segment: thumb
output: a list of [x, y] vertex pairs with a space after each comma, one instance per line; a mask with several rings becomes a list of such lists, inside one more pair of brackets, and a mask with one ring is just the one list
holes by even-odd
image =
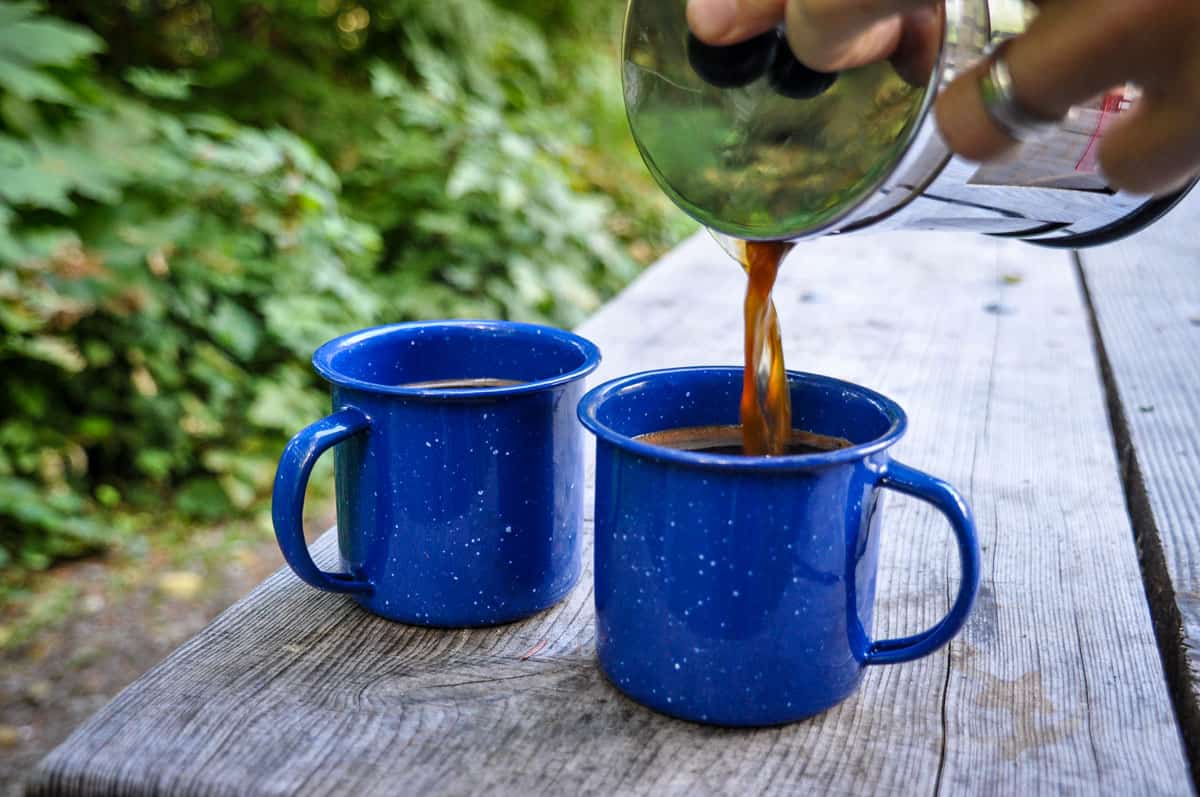
[[783, 20], [786, 0], [689, 0], [687, 7], [687, 23], [692, 32], [701, 42], [717, 46], [733, 44], [767, 31]]

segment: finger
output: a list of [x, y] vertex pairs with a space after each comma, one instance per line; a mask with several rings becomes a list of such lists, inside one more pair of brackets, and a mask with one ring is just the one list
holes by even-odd
[[786, 33], [791, 46], [798, 59], [813, 68], [825, 71], [838, 71], [885, 59], [893, 54], [901, 43], [904, 27], [903, 15], [912, 11], [937, 5], [941, 0], [793, 0], [788, 4]]
[[[1014, 99], [1026, 112], [1049, 119], [1060, 118], [1075, 104], [1158, 68], [1163, 56], [1162, 36], [1144, 35], [1149, 25], [1129, 8], [1137, 3], [1096, 3], [1089, 0], [1064, 0], [1046, 5], [1024, 34], [1008, 43], [1004, 55], [1011, 74]], [[1015, 143], [992, 122], [984, 107], [979, 83], [989, 66], [978, 63], [944, 90], [935, 109], [939, 126], [951, 149], [970, 159], [985, 160], [1003, 152]]]
[[701, 41], [707, 44], [718, 46], [737, 43], [769, 30], [783, 20], [785, 0], [689, 0], [686, 11], [687, 21], [690, 31]]
[[980, 82], [988, 69], [988, 64], [978, 64], [968, 70], [943, 90], [938, 98], [934, 109], [937, 125], [950, 149], [965, 158], [975, 161], [988, 160], [1016, 145], [1015, 141], [999, 129], [989, 116], [983, 101]]
[[898, 74], [911, 85], [918, 86], [927, 85], [933, 72], [943, 40], [944, 20], [944, 11], [940, 6], [908, 12], [902, 16], [902, 32], [895, 50], [889, 57]]
[[1137, 193], [1162, 194], [1178, 188], [1200, 172], [1200, 127], [1197, 123], [1196, 100], [1189, 101], [1183, 91], [1173, 95], [1161, 94], [1143, 96], [1132, 109], [1124, 114], [1107, 129], [1099, 153], [1102, 172], [1112, 187]]

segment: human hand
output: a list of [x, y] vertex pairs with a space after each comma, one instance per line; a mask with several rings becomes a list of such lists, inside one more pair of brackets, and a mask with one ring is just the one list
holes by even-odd
[[[1106, 130], [1099, 153], [1101, 168], [1111, 186], [1144, 193], [1166, 193], [1200, 173], [1200, 3], [1195, 0], [1040, 0], [1040, 12], [1026, 32], [1006, 45], [1005, 60], [1012, 76], [1014, 100], [1028, 113], [1049, 119], [1061, 118], [1073, 105], [1131, 81], [1143, 89], [1141, 98]], [[798, 59], [816, 70], [836, 71], [890, 58], [902, 76], [929, 75], [940, 43], [940, 0], [688, 0], [688, 25], [699, 40], [715, 45], [730, 44], [751, 37], [785, 21], [788, 40]], [[979, 84], [988, 66], [980, 63], [960, 76], [941, 93], [935, 111], [939, 126], [951, 149], [972, 160], [990, 160], [1015, 144], [992, 120], [984, 106]]]

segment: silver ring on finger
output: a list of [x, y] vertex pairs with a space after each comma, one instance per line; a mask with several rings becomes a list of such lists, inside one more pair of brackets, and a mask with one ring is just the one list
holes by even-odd
[[994, 48], [989, 58], [989, 67], [980, 78], [980, 88], [984, 107], [990, 118], [999, 129], [1015, 141], [1023, 143], [1042, 139], [1059, 125], [1061, 119], [1050, 119], [1026, 110], [1016, 99], [1013, 92], [1013, 79], [1004, 55], [1010, 40], [1006, 40]]

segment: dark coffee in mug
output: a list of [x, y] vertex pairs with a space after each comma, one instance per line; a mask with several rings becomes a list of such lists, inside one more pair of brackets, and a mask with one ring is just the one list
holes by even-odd
[[435, 380], [406, 383], [400, 387], [416, 389], [441, 389], [445, 390], [462, 389], [473, 389], [503, 387], [509, 387], [523, 384], [524, 381], [501, 378], [479, 377], [481, 378], [466, 378]]
[[[726, 455], [747, 455], [744, 448], [744, 431], [742, 425], [709, 425], [705, 426], [677, 428], [639, 435], [635, 439], [649, 444], [693, 452]], [[852, 446], [851, 442], [845, 438], [823, 435], [803, 430], [793, 429], [785, 447], [776, 454], [785, 456], [822, 453]]]

